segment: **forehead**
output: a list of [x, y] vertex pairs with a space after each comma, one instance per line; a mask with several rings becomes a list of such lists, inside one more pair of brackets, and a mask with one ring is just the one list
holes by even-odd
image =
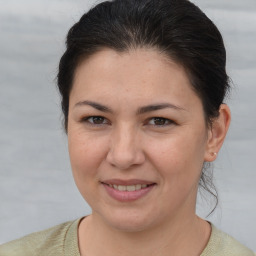
[[187, 75], [183, 67], [155, 49], [138, 49], [120, 53], [110, 49], [103, 49], [81, 62], [76, 70], [74, 80], [73, 87], [71, 91], [71, 99], [84, 97], [88, 98], [93, 97], [99, 100], [107, 100], [111, 101], [117, 97], [121, 100], [127, 99], [145, 101], [153, 100], [160, 101], [166, 100], [179, 101], [182, 99], [184, 104], [192, 97], [198, 98], [193, 90]]

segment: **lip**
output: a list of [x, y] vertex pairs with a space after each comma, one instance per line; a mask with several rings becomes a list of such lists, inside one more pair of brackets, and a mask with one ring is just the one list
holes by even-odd
[[116, 185], [123, 185], [125, 186], [139, 184], [144, 184], [148, 185], [155, 184], [155, 182], [143, 180], [137, 179], [122, 180], [120, 179], [108, 179], [110, 180], [105, 180], [101, 181], [101, 183], [113, 185], [115, 184]]
[[[104, 180], [104, 181], [100, 183], [104, 186], [105, 190], [110, 197], [120, 202], [129, 202], [138, 200], [145, 196], [153, 190], [156, 185], [156, 183], [143, 180], [134, 179], [128, 180], [110, 179], [112, 180]], [[149, 185], [149, 186], [139, 189], [141, 190], [129, 191], [120, 191], [109, 186], [110, 185], [123, 185], [125, 186], [139, 184], [144, 184]]]

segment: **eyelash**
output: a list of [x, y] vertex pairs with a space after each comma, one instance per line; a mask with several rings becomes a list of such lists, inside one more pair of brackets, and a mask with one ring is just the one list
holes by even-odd
[[[158, 127], [164, 127], [169, 126], [177, 123], [173, 122], [175, 121], [166, 118], [160, 117], [154, 117], [147, 119], [145, 123], [147, 125]], [[95, 126], [109, 125], [110, 124], [109, 120], [102, 116], [87, 116], [89, 117], [82, 118], [81, 121], [87, 123], [88, 125]], [[165, 122], [162, 124], [157, 124], [159, 125], [154, 124], [150, 124], [150, 122], [151, 120], [156, 121]], [[103, 120], [103, 123], [92, 123], [96, 120], [93, 119], [99, 119]], [[91, 121], [89, 120], [92, 119]]]
[[[160, 117], [152, 117], [154, 118], [149, 118], [147, 121], [148, 124], [151, 125], [159, 127], [164, 127], [175, 124], [176, 123], [172, 120], [166, 118]], [[151, 120], [156, 121], [164, 122], [164, 124], [157, 124], [159, 125], [153, 124], [149, 124], [149, 123]]]
[[[100, 126], [111, 123], [105, 118], [101, 116], [87, 116], [89, 117], [82, 118], [81, 122], [85, 122], [89, 125], [94, 126]], [[108, 121], [104, 123], [100, 123], [96, 124], [98, 123], [93, 123], [93, 120], [97, 118], [99, 119], [103, 119], [105, 122], [106, 120]], [[92, 122], [88, 120], [92, 119]]]

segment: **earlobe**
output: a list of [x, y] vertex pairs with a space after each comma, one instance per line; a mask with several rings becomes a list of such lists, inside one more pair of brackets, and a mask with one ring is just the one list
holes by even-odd
[[223, 143], [227, 133], [230, 123], [231, 119], [231, 115], [229, 107], [225, 104], [221, 104], [220, 108], [219, 109], [219, 116], [213, 120], [211, 127], [209, 130], [208, 137], [207, 145], [205, 153], [205, 157], [204, 160], [208, 162], [211, 162], [215, 160], [220, 149]]

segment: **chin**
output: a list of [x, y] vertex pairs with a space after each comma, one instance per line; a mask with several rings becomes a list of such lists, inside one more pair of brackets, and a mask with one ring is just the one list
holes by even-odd
[[128, 211], [111, 212], [110, 214], [102, 215], [101, 216], [101, 217], [106, 224], [114, 229], [125, 232], [140, 232], [149, 229], [153, 226], [156, 221], [154, 217], [147, 213], [147, 214], [135, 211], [127, 210]]

